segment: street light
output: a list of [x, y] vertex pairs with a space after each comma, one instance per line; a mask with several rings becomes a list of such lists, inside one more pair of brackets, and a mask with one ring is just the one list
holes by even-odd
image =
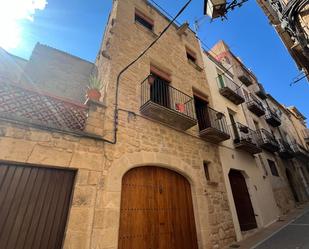
[[249, 0], [232, 0], [231, 2], [227, 2], [227, 0], [204, 0], [204, 14], [209, 16], [210, 18], [214, 19], [219, 17], [224, 18], [226, 18], [226, 15], [229, 10], [233, 10], [237, 7], [241, 7], [243, 4], [244, 3], [248, 1]]
[[205, 0], [204, 3], [204, 14], [207, 15], [213, 19], [215, 18], [224, 16], [226, 11], [226, 4], [227, 4], [226, 0]]

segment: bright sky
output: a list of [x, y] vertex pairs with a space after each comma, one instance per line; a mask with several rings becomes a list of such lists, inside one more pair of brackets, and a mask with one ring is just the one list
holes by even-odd
[[[4, 0], [0, 0], [0, 45], [6, 48], [12, 53], [22, 57], [28, 58], [36, 42], [46, 44], [88, 60], [94, 61], [99, 48], [111, 5], [112, 0]], [[234, 10], [225, 21], [217, 20], [211, 23], [207, 17], [202, 22], [198, 33], [201, 39], [211, 48], [218, 40], [223, 39], [229, 44], [233, 52], [255, 73], [259, 80], [272, 95], [285, 105], [296, 105], [309, 119], [309, 85], [304, 80], [296, 85], [290, 86], [293, 78], [299, 74], [294, 62], [264, 14], [254, 0], [249, 0], [242, 8]], [[179, 19], [182, 23], [187, 20], [192, 24], [203, 15], [203, 0], [194, 0]], [[170, 1], [160, 0], [155, 1], [174, 16], [187, 0]]]

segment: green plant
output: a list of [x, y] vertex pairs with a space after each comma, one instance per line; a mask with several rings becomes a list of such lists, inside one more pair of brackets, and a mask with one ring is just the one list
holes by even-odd
[[88, 88], [91, 89], [101, 90], [103, 86], [103, 84], [101, 80], [94, 76], [90, 76], [89, 81], [89, 83]]

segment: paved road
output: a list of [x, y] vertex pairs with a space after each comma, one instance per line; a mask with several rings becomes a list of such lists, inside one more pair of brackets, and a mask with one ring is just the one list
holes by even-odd
[[309, 211], [297, 219], [265, 241], [261, 244], [253, 248], [258, 249], [309, 249]]

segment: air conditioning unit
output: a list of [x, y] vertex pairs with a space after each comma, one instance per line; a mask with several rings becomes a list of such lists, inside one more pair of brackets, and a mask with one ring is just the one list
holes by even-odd
[[213, 19], [216, 18], [225, 16], [226, 12], [226, 7], [227, 3], [226, 0], [205, 0], [204, 3], [204, 14], [207, 15]]

